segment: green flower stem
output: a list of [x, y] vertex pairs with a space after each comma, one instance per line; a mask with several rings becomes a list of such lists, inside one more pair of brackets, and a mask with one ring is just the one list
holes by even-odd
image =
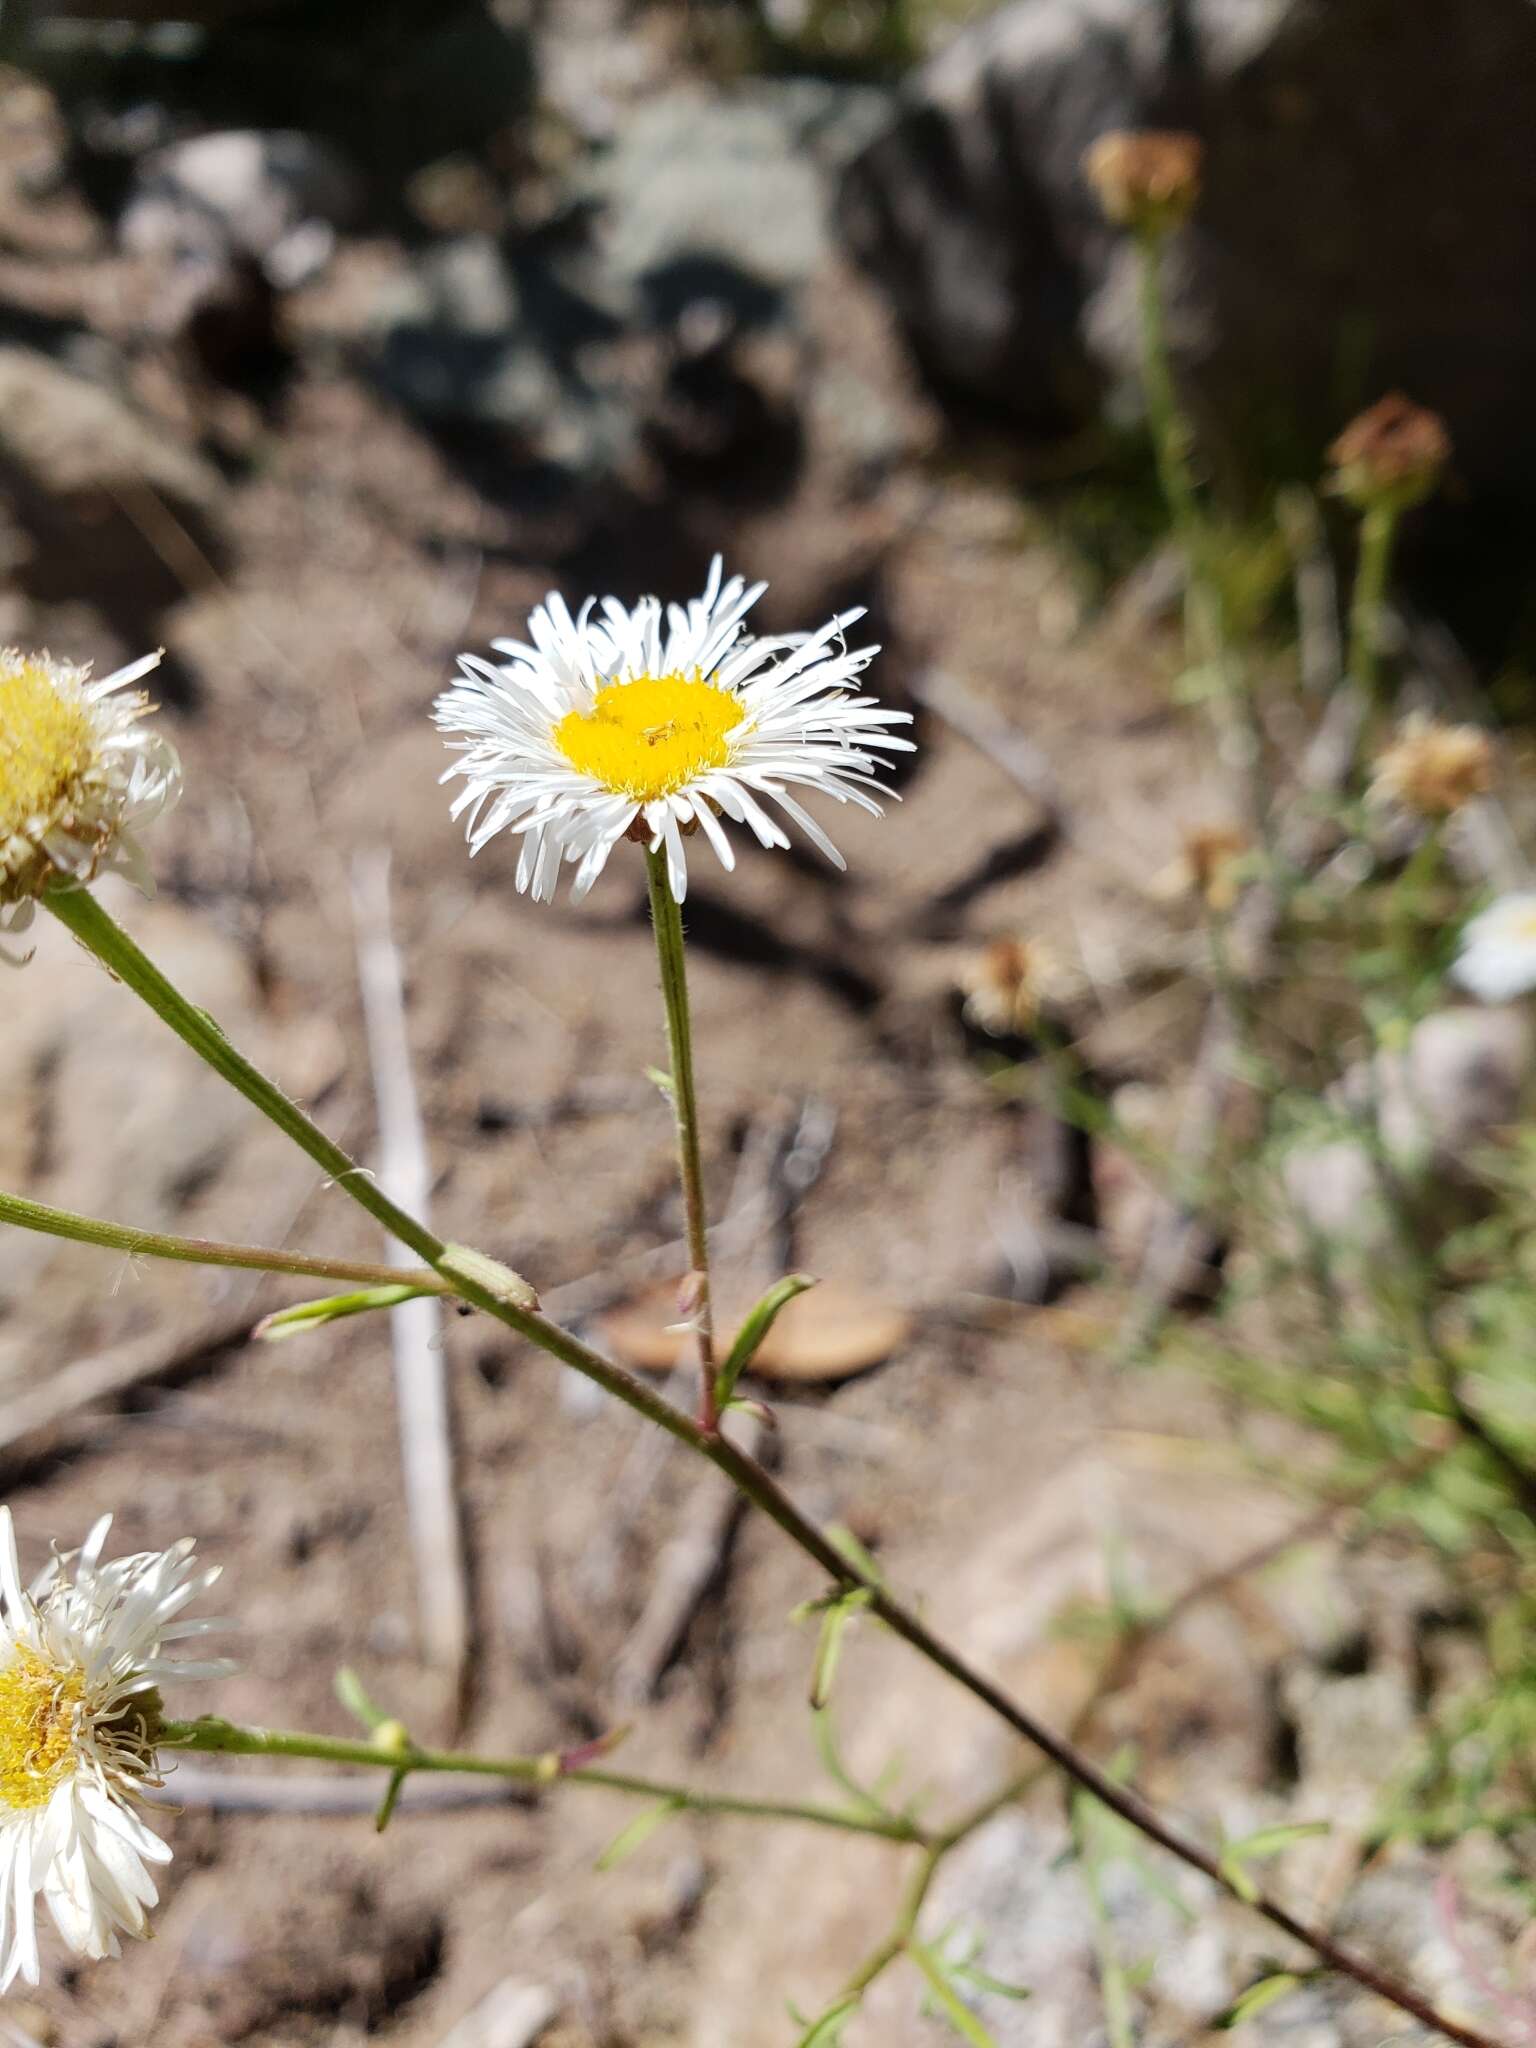
[[1189, 556], [1190, 576], [1204, 579], [1208, 552], [1205, 523], [1189, 465], [1190, 434], [1178, 406], [1167, 341], [1161, 274], [1163, 236], [1145, 232], [1138, 237], [1138, 306], [1142, 378], [1160, 485], [1178, 533]]
[[283, 1250], [152, 1232], [89, 1217], [0, 1191], [0, 1222], [64, 1239], [175, 1262], [270, 1272], [371, 1286], [401, 1284], [425, 1293], [446, 1294], [453, 1291], [450, 1283], [425, 1268], [415, 1271], [378, 1264], [332, 1259]]
[[1369, 507], [1363, 515], [1360, 537], [1360, 552], [1351, 603], [1348, 674], [1367, 704], [1377, 701], [1383, 612], [1399, 514], [1396, 507], [1385, 499]]
[[563, 1767], [560, 1755], [485, 1757], [465, 1752], [436, 1750], [237, 1725], [211, 1717], [164, 1723], [159, 1739], [162, 1749], [216, 1754], [310, 1759], [329, 1763], [366, 1766], [404, 1773], [455, 1773], [498, 1778], [540, 1789], [563, 1783], [592, 1786], [698, 1813], [801, 1822], [846, 1833], [875, 1836], [899, 1843], [921, 1843], [925, 1837], [915, 1824], [899, 1816], [874, 1816], [806, 1802], [763, 1800], [692, 1790], [645, 1777], [589, 1766]]
[[119, 979], [152, 1008], [185, 1042], [279, 1128], [333, 1180], [399, 1240], [435, 1269], [447, 1248], [444, 1243], [391, 1201], [369, 1174], [321, 1132], [282, 1091], [234, 1048], [212, 1016], [192, 1004], [169, 982], [86, 888], [54, 887], [43, 899], [47, 908]]
[[1163, 234], [1144, 230], [1138, 237], [1138, 304], [1141, 371], [1159, 481], [1186, 564], [1186, 637], [1191, 657], [1221, 678], [1217, 714], [1230, 726], [1232, 740], [1244, 756], [1247, 806], [1256, 837], [1269, 844], [1269, 806], [1263, 778], [1263, 737], [1245, 678], [1229, 643], [1225, 604], [1210, 525], [1204, 513], [1190, 464], [1191, 432], [1178, 403], [1167, 338], [1162, 281]]
[[671, 1057], [671, 1095], [675, 1118], [680, 1177], [684, 1201], [686, 1239], [697, 1298], [692, 1317], [697, 1340], [701, 1378], [700, 1423], [707, 1433], [718, 1427], [708, 1242], [682, 917], [669, 885], [665, 850], [647, 851], [647, 876]]
[[[951, 1678], [1070, 1778], [1142, 1834], [1311, 1951], [1321, 1960], [1463, 2048], [1502, 2048], [1494, 2039], [1445, 2016], [1419, 1994], [1339, 1945], [1325, 1929], [1310, 1927], [1265, 1893], [1247, 1898], [1235, 1891], [1216, 1856], [1178, 1834], [1137, 1796], [1100, 1770], [1078, 1747], [1037, 1720], [932, 1633], [920, 1618], [840, 1550], [804, 1515], [766, 1470], [703, 1420], [695, 1421], [623, 1368], [474, 1276], [476, 1268], [458, 1248], [446, 1246], [385, 1197], [277, 1088], [237, 1053], [211, 1019], [184, 999], [85, 890], [50, 892], [45, 901], [73, 933], [202, 1057], [275, 1123], [364, 1207], [446, 1279], [457, 1295], [584, 1375], [710, 1462], [838, 1586], [867, 1590], [868, 1609], [930, 1664]], [[242, 1753], [322, 1755], [321, 1751], [281, 1746], [323, 1739], [245, 1733], [222, 1723], [172, 1724], [205, 1731], [198, 1745], [239, 1753], [245, 1740], [259, 1745]], [[331, 1745], [322, 1753], [333, 1760], [398, 1765], [399, 1756], [363, 1745]], [[670, 925], [676, 966], [681, 970], [681, 922], [673, 904]], [[670, 946], [663, 935], [664, 976]]]

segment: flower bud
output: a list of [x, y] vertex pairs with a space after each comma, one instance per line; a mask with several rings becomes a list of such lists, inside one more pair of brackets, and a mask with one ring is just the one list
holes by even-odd
[[1225, 914], [1236, 905], [1243, 883], [1250, 878], [1253, 844], [1247, 833], [1232, 825], [1195, 826], [1184, 833], [1178, 858], [1152, 880], [1153, 894], [1167, 898], [1195, 897], [1212, 913]]
[[1083, 171], [1108, 220], [1141, 235], [1159, 237], [1184, 222], [1199, 197], [1204, 146], [1197, 136], [1183, 131], [1114, 131], [1101, 136], [1084, 155]]
[[1396, 392], [1383, 398], [1349, 423], [1327, 452], [1333, 469], [1328, 486], [1362, 511], [1378, 507], [1400, 513], [1428, 498], [1438, 486], [1452, 451], [1449, 435], [1442, 419]]

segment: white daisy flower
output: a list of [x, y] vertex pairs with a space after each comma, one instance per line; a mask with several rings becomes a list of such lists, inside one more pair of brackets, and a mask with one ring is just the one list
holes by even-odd
[[219, 1625], [175, 1618], [218, 1577], [217, 1569], [197, 1571], [190, 1538], [168, 1549], [100, 1563], [111, 1516], [98, 1520], [77, 1556], [56, 1555], [28, 1592], [22, 1585], [10, 1512], [0, 1507], [0, 1993], [19, 1975], [39, 1981], [35, 1901], [41, 1896], [70, 1951], [88, 1959], [119, 1954], [119, 1933], [143, 1936], [157, 1892], [146, 1865], [170, 1862], [171, 1852], [135, 1810], [142, 1787], [161, 1784], [156, 1757], [160, 1683], [167, 1678], [220, 1676], [230, 1668], [224, 1661], [177, 1662], [163, 1655], [166, 1646]]
[[[87, 669], [11, 649], [0, 650], [0, 933], [24, 931], [32, 920], [36, 900], [49, 884], [61, 878], [86, 883], [105, 869], [124, 873], [148, 894], [153, 889], [134, 833], [173, 804], [180, 790], [180, 764], [169, 742], [140, 723], [152, 707], [146, 695], [128, 688], [160, 663], [158, 652], [95, 682]], [[0, 945], [0, 960], [15, 960]]]
[[584, 896], [626, 834], [665, 850], [671, 891], [680, 903], [686, 892], [685, 837], [701, 830], [726, 870], [735, 862], [721, 818], [746, 826], [765, 847], [788, 847], [786, 831], [759, 800], [766, 797], [841, 869], [846, 863], [791, 790], [809, 788], [877, 814], [887, 753], [913, 748], [888, 730], [911, 719], [853, 688], [878, 648], [848, 649], [844, 635], [863, 610], [848, 611], [810, 634], [758, 639], [743, 632], [741, 622], [767, 586], [723, 576], [716, 556], [703, 595], [681, 608], [647, 596], [630, 610], [613, 598], [588, 599], [576, 619], [555, 592], [529, 618], [531, 644], [496, 640], [500, 666], [464, 654], [458, 679], [437, 701], [434, 718], [461, 756], [442, 778], [464, 777], [452, 814], [465, 814], [472, 853], [505, 829], [523, 836], [515, 885], [538, 900], [553, 900], [561, 863], [575, 864], [573, 896]]
[[1461, 948], [1452, 969], [1453, 978], [1471, 993], [1486, 1002], [1504, 1002], [1536, 988], [1536, 891], [1519, 891], [1501, 897], [1469, 922], [1462, 933]]

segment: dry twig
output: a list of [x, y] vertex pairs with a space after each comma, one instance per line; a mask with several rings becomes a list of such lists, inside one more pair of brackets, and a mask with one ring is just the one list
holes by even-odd
[[[469, 1652], [469, 1605], [462, 1529], [458, 1510], [440, 1302], [428, 1296], [405, 1303], [390, 1312], [404, 1489], [416, 1571], [418, 1625], [426, 1661], [450, 1674], [461, 1690]], [[358, 856], [353, 868], [352, 893], [359, 976], [378, 1114], [380, 1183], [388, 1193], [418, 1219], [430, 1220], [431, 1178], [406, 1029], [401, 965], [391, 929], [388, 856], [378, 852]], [[410, 1261], [405, 1248], [390, 1240], [389, 1257], [402, 1265]]]

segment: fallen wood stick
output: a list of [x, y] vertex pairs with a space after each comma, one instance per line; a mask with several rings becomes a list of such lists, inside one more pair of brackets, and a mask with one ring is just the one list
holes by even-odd
[[[415, 1568], [418, 1630], [426, 1662], [449, 1674], [460, 1695], [469, 1655], [469, 1596], [456, 1485], [440, 1300], [423, 1296], [389, 1312], [404, 1492]], [[352, 893], [359, 978], [378, 1116], [380, 1185], [408, 1212], [430, 1225], [431, 1176], [405, 1021], [403, 975], [392, 931], [387, 854], [359, 854], [353, 866]], [[415, 1263], [406, 1248], [390, 1240], [387, 1257], [401, 1266]]]

